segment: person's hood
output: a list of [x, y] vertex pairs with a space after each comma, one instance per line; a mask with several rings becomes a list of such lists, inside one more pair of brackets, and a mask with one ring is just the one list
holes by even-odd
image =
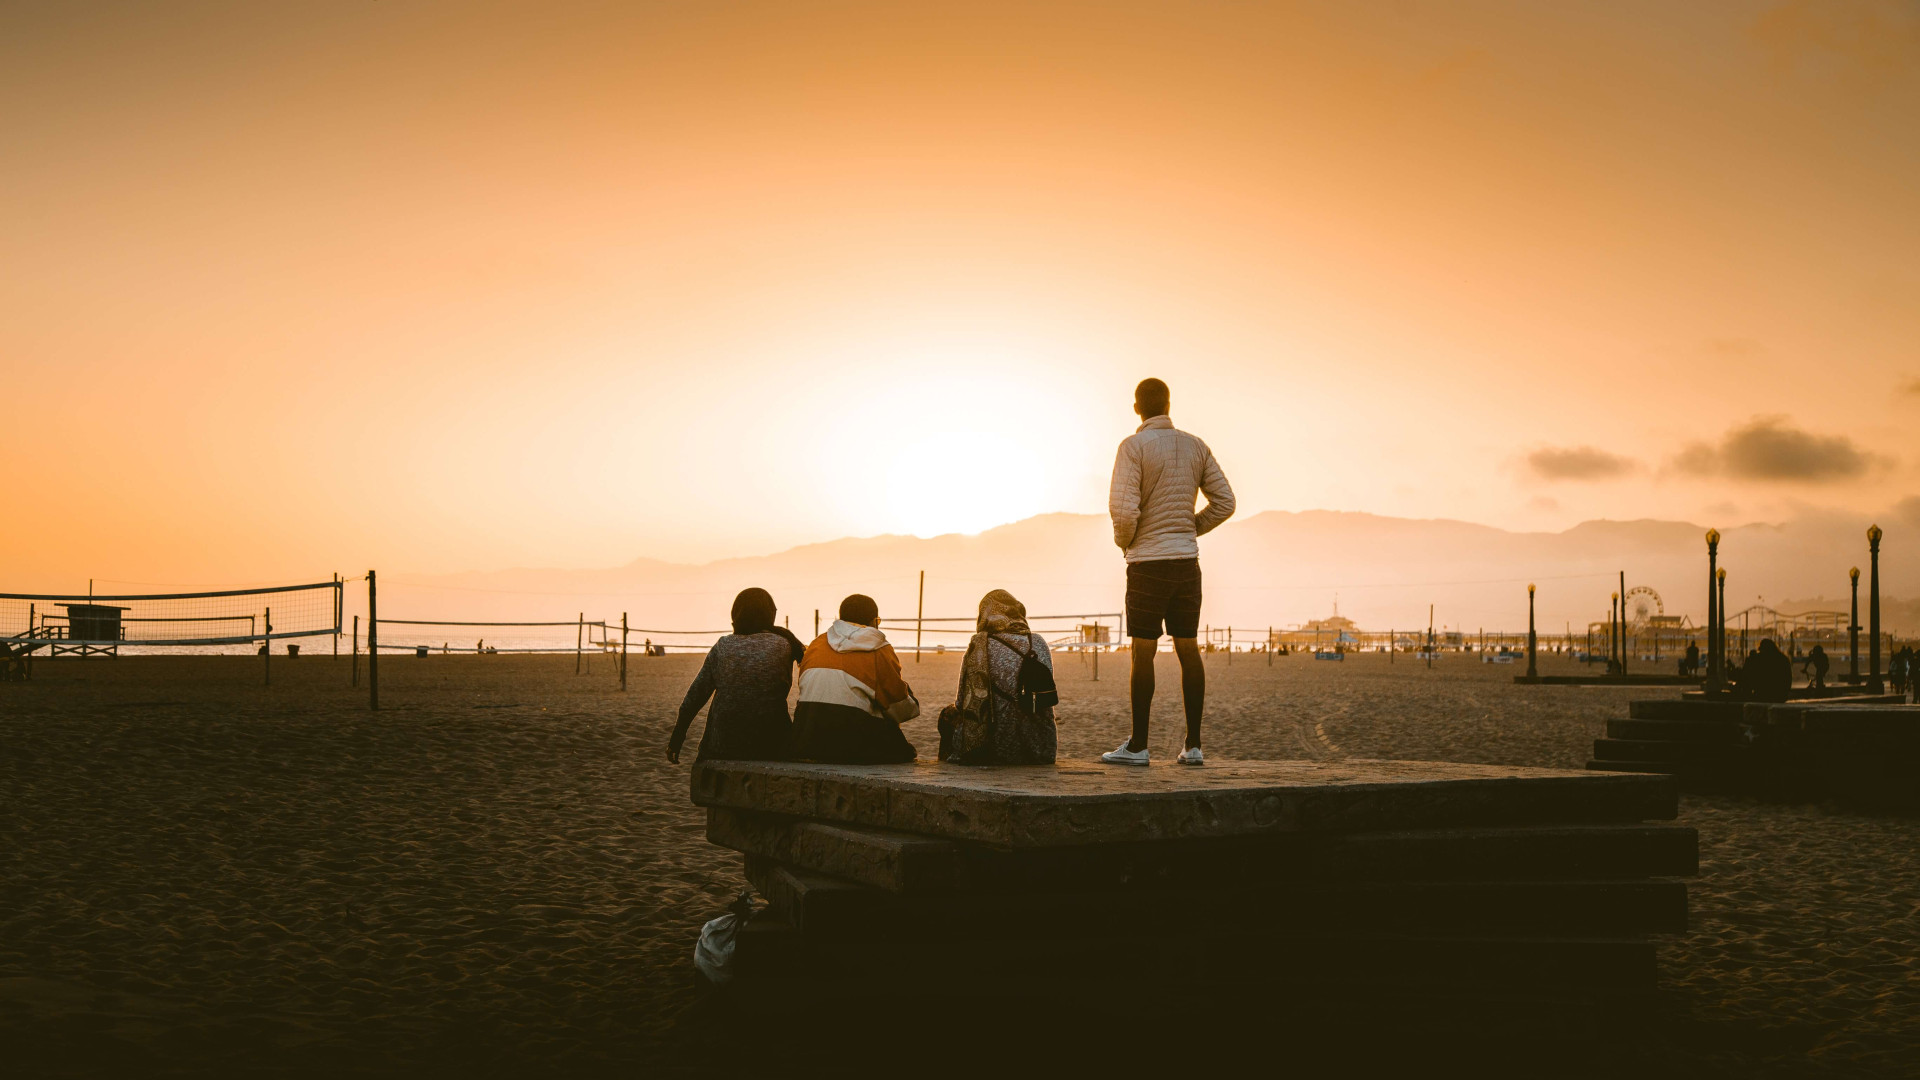
[[836, 619], [830, 626], [826, 634], [829, 646], [838, 652], [857, 652], [874, 651], [887, 644], [887, 640], [880, 629]]

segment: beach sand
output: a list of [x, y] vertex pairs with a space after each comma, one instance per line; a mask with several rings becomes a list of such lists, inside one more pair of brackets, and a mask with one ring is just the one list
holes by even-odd
[[[274, 686], [261, 687], [258, 657], [149, 657], [39, 663], [33, 683], [0, 685], [0, 1044], [39, 1075], [272, 1073], [687, 1074], [702, 1052], [679, 1035], [674, 1020], [694, 997], [690, 952], [697, 930], [745, 886], [737, 856], [705, 843], [702, 812], [689, 803], [687, 765], [669, 765], [662, 751], [678, 703], [700, 657], [630, 658], [628, 691], [617, 689], [615, 657], [595, 656], [580, 676], [571, 657], [383, 657], [381, 712], [349, 685], [346, 658], [273, 659]], [[1701, 830], [1702, 873], [1692, 884], [1692, 932], [1662, 948], [1662, 984], [1639, 1023], [1609, 1036], [1631, 1052], [1689, 1073], [1910, 1075], [1919, 1059], [1920, 820], [1688, 795], [1681, 820]], [[1338, 663], [1212, 654], [1206, 746], [1214, 759], [1380, 757], [1580, 768], [1607, 718], [1625, 715], [1627, 701], [1672, 691], [1513, 686], [1516, 668], [1451, 656], [1433, 666], [1369, 655]], [[1061, 657], [1060, 755], [1089, 759], [1126, 735], [1125, 658], [1108, 654], [1095, 683], [1083, 658]], [[951, 697], [957, 653], [906, 663], [929, 714], [906, 729], [929, 758], [938, 703]], [[1175, 664], [1162, 656], [1153, 751], [1171, 757], [1181, 737]]]

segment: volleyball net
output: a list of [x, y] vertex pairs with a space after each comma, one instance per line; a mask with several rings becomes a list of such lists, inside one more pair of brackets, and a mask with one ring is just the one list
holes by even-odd
[[344, 581], [337, 579], [315, 583], [191, 593], [102, 595], [0, 593], [0, 636], [14, 648], [24, 647], [52, 655], [114, 654], [125, 648], [208, 647], [263, 645], [275, 640], [335, 635], [341, 632]]
[[[1029, 615], [1027, 621], [1030, 631], [1040, 635], [1053, 651], [1093, 651], [1111, 648], [1121, 642], [1121, 613], [1096, 613]], [[897, 651], [944, 652], [951, 648], [963, 648], [977, 631], [977, 616], [898, 618], [883, 622], [882, 628]]]
[[[586, 620], [584, 616], [571, 620], [492, 621], [379, 618], [376, 647], [381, 653], [448, 654], [630, 653], [652, 655], [706, 651], [732, 629], [682, 629], [640, 626], [616, 619]], [[1092, 650], [1112, 647], [1120, 641], [1119, 612], [1029, 616], [1028, 624], [1057, 650]], [[963, 646], [976, 631], [974, 616], [890, 620], [882, 625], [897, 652], [941, 652]], [[805, 639], [818, 632], [804, 628], [794, 631]]]
[[568, 620], [493, 621], [473, 620], [391, 619], [383, 617], [378, 620], [378, 634], [374, 647], [381, 652], [413, 653], [417, 655], [452, 654], [516, 654], [575, 653], [600, 648], [589, 637], [605, 630], [605, 621], [580, 618]]

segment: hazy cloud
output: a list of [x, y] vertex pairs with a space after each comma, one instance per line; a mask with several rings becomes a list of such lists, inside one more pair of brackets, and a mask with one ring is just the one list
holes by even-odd
[[1892, 511], [1893, 519], [1913, 526], [1920, 527], [1920, 496], [1910, 496], [1897, 502]]
[[1688, 446], [1672, 460], [1675, 471], [1701, 476], [1724, 476], [1745, 480], [1794, 482], [1851, 479], [1862, 475], [1884, 459], [1857, 447], [1849, 437], [1815, 435], [1792, 426], [1785, 416], [1759, 417], [1727, 433], [1718, 444], [1695, 443]]
[[1920, 58], [1920, 37], [1912, 7], [1898, 0], [1859, 0], [1853, 3], [1834, 3], [1827, 0], [1788, 0], [1756, 17], [1750, 29], [1751, 37], [1767, 51], [1774, 66], [1781, 70], [1839, 60], [1853, 71], [1876, 79], [1907, 72]]
[[1916, 378], [1908, 381], [1902, 385], [1901, 390], [1905, 395], [1911, 396], [1920, 397], [1920, 378]]
[[1548, 512], [1561, 510], [1561, 504], [1555, 499], [1544, 495], [1533, 497], [1527, 504], [1530, 509], [1537, 511]]
[[1591, 446], [1581, 446], [1570, 448], [1541, 448], [1530, 453], [1527, 458], [1527, 465], [1535, 475], [1546, 480], [1563, 480], [1586, 481], [1607, 479], [1633, 472], [1637, 465], [1630, 459]]
[[1757, 341], [1749, 338], [1730, 337], [1708, 339], [1703, 344], [1703, 351], [1716, 357], [1736, 359], [1751, 359], [1764, 354], [1767, 350]]

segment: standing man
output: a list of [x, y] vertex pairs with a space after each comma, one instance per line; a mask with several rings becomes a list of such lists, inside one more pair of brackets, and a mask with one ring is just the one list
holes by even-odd
[[[1149, 765], [1149, 718], [1155, 687], [1154, 664], [1162, 627], [1172, 638], [1181, 669], [1187, 731], [1179, 763], [1198, 766], [1204, 761], [1199, 738], [1205, 691], [1205, 672], [1197, 639], [1202, 601], [1197, 538], [1227, 520], [1235, 509], [1234, 494], [1208, 446], [1196, 436], [1176, 429], [1168, 415], [1170, 394], [1166, 383], [1150, 377], [1136, 386], [1134, 409], [1144, 423], [1119, 446], [1110, 489], [1110, 511], [1117, 545], [1124, 550], [1127, 567], [1126, 618], [1132, 649], [1131, 678], [1132, 736], [1125, 744], [1101, 756], [1109, 764]], [[1204, 491], [1207, 507], [1196, 515], [1197, 496]]]

